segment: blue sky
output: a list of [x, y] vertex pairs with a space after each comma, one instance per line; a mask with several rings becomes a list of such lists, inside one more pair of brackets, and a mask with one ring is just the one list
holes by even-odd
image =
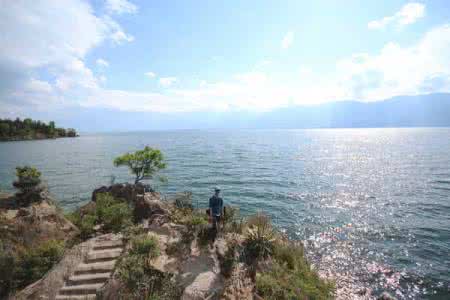
[[11, 1], [3, 0], [0, 15], [0, 41], [3, 46], [0, 52], [0, 117], [44, 116], [50, 119], [65, 111], [81, 109], [93, 112], [100, 109], [112, 111], [120, 117], [121, 112], [141, 112], [166, 114], [204, 112], [209, 113], [241, 111], [260, 112], [296, 105], [309, 105], [342, 100], [376, 101], [399, 95], [412, 95], [450, 91], [450, 4], [446, 1], [236, 1], [133, 1], [119, 0]]

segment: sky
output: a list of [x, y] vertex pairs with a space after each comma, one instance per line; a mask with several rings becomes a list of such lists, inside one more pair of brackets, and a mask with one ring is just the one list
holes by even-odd
[[72, 111], [81, 111], [95, 115], [96, 111], [109, 111], [117, 117], [135, 112], [153, 114], [205, 113], [210, 114], [241, 112], [257, 113], [298, 105], [312, 105], [341, 100], [377, 101], [400, 95], [417, 95], [450, 91], [450, 3], [446, 0], [435, 0], [415, 2], [394, 0], [384, 1], [262, 1], [216, 1], [60, 0], [0, 0], [0, 117], [39, 117], [64, 120], [60, 115]]

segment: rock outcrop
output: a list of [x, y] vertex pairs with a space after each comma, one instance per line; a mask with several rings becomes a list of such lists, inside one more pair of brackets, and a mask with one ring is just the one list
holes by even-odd
[[122, 183], [118, 184], [114, 184], [110, 186], [103, 186], [94, 190], [92, 194], [91, 200], [95, 202], [97, 198], [97, 194], [102, 193], [110, 193], [113, 197], [118, 198], [125, 199], [128, 203], [132, 203], [136, 202], [138, 195], [143, 195], [148, 192], [153, 192], [149, 185], [145, 185], [140, 183], [137, 184]]
[[54, 200], [49, 196], [48, 191], [44, 190], [41, 194], [39, 202], [32, 202], [29, 206], [21, 207], [19, 206], [12, 209], [0, 209], [0, 215], [2, 222], [1, 232], [2, 236], [2, 241], [8, 243], [10, 246], [33, 247], [47, 240], [60, 240], [67, 241], [77, 235], [79, 231], [70, 221], [65, 218], [62, 212], [56, 205]]

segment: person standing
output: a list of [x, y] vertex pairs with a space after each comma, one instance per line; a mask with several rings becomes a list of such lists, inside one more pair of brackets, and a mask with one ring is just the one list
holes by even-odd
[[214, 190], [214, 194], [209, 200], [209, 205], [210, 217], [212, 221], [214, 229], [218, 231], [220, 231], [220, 222], [223, 215], [223, 199], [219, 196], [220, 194], [220, 189], [216, 187]]

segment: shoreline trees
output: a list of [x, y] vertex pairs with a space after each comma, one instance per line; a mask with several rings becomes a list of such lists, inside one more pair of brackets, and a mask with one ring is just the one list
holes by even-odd
[[19, 117], [14, 120], [6, 119], [0, 119], [0, 141], [11, 141], [24, 140], [43, 139], [63, 137], [76, 137], [77, 133], [75, 129], [71, 128], [66, 129], [56, 127], [55, 122], [51, 120], [48, 124], [39, 120], [38, 121], [28, 118], [21, 120]]

